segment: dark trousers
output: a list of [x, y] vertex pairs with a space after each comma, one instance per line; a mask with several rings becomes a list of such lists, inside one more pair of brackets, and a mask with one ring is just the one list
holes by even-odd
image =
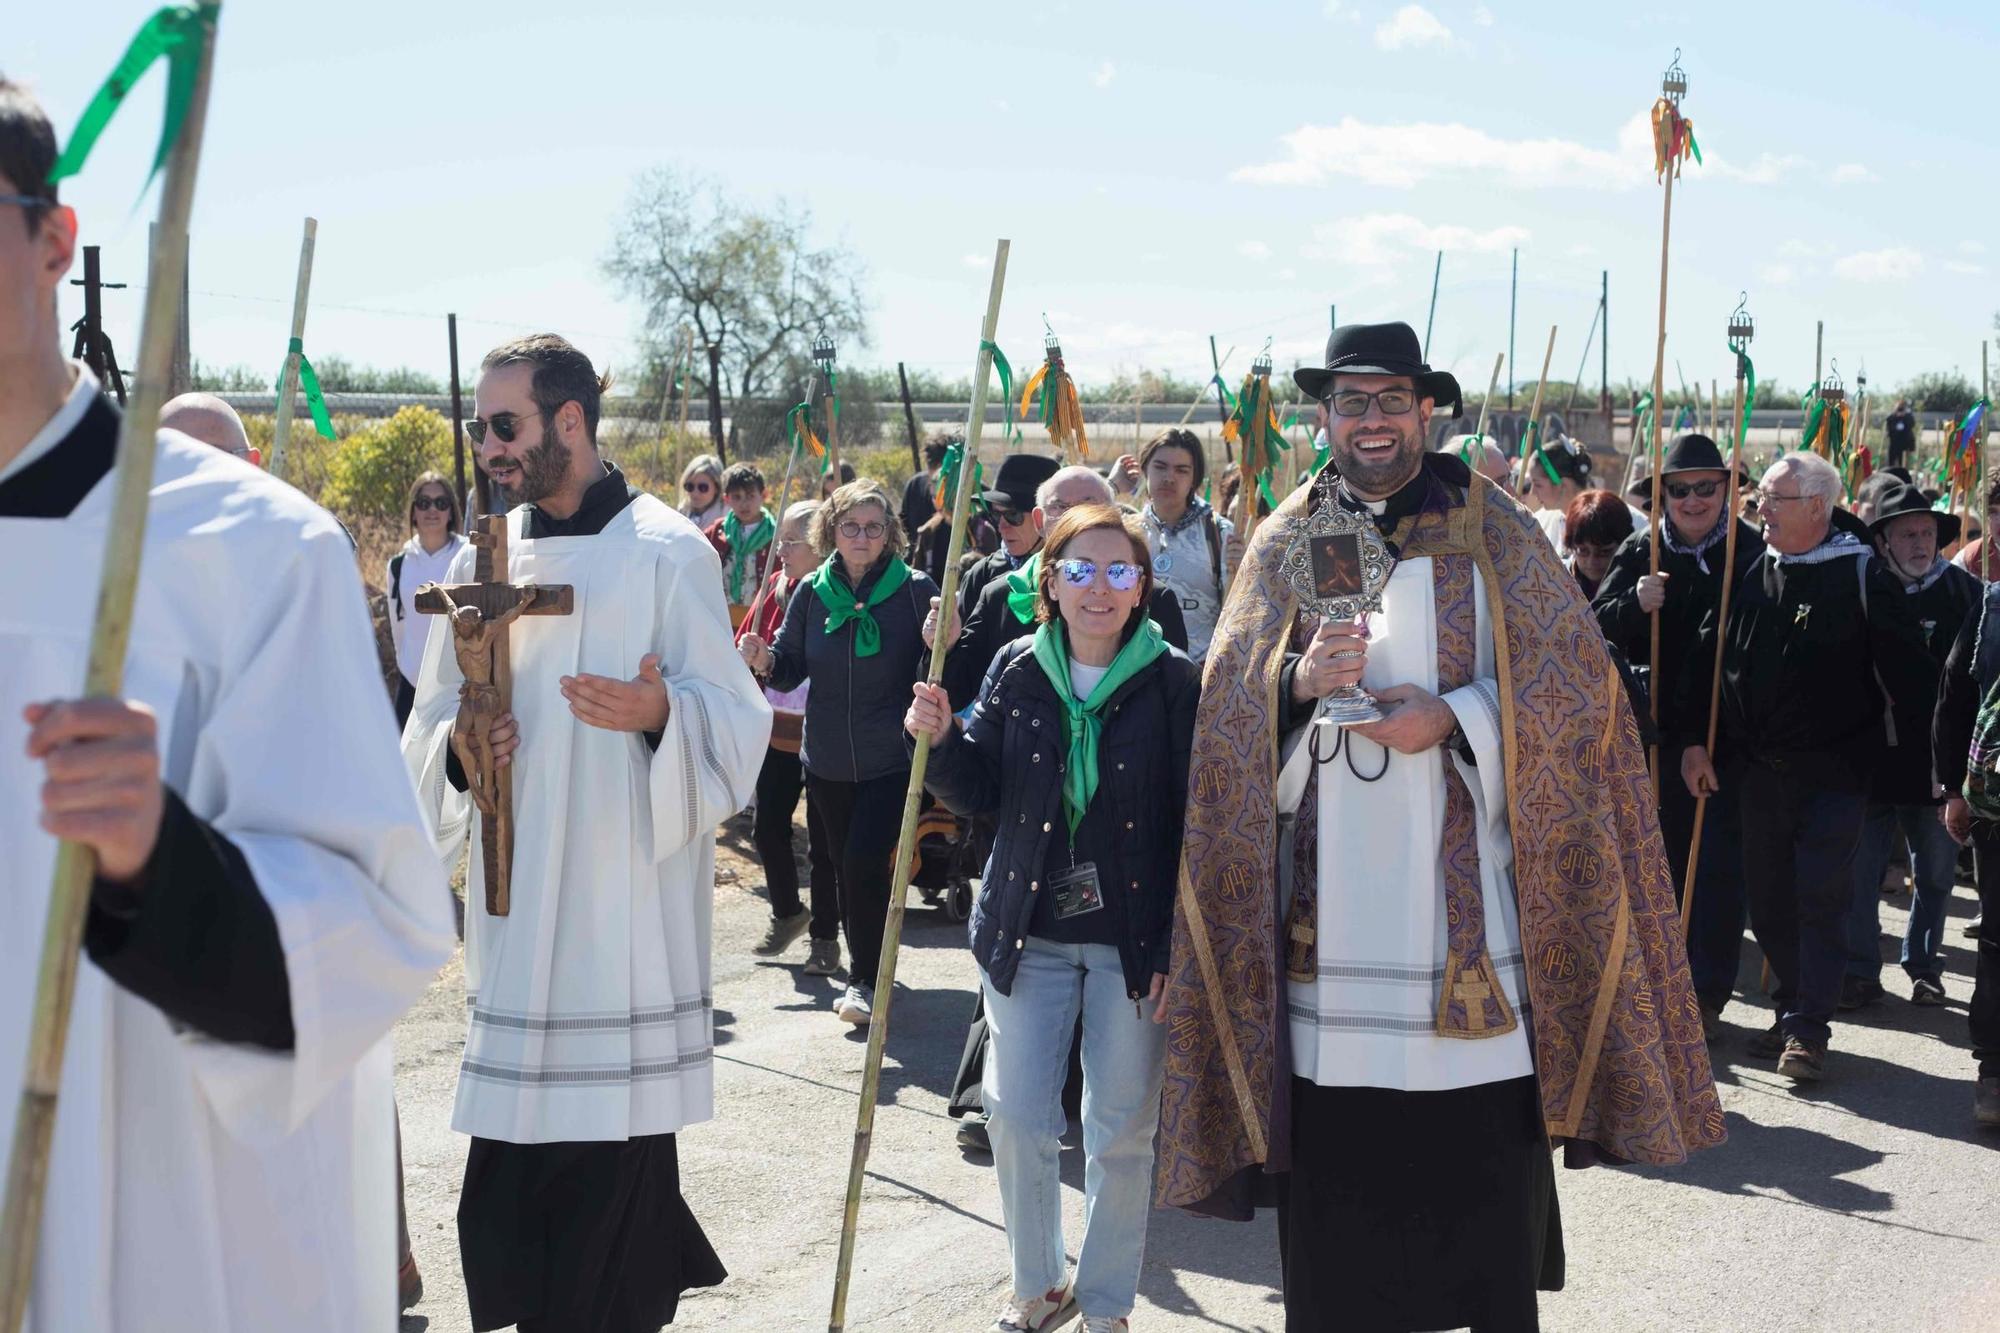
[[1977, 944], [1975, 986], [1969, 1013], [1969, 1031], [1980, 1078], [2000, 1076], [2000, 824], [1981, 820], [1972, 824], [1982, 918]]
[[1752, 929], [1778, 983], [1774, 1001], [1784, 1035], [1819, 1044], [1827, 1043], [1845, 969], [1846, 922], [1852, 895], [1853, 866], [1868, 800], [1864, 794], [1828, 790], [1813, 783], [1799, 768], [1780, 770], [1755, 759], [1745, 764], [1736, 785], [1742, 822], [1743, 872], [1748, 891]]
[[[1720, 1011], [1730, 1000], [1738, 971], [1747, 909], [1744, 875], [1741, 809], [1730, 791], [1741, 775], [1733, 769], [1720, 775], [1722, 792], [1708, 801], [1703, 818], [1702, 842], [1696, 868], [1695, 896], [1687, 945], [1691, 977], [1698, 998], [1706, 1006]], [[1673, 878], [1677, 904], [1684, 893], [1696, 802], [1679, 776], [1678, 767], [1662, 754], [1660, 824]]]
[[872, 987], [877, 976], [895, 854], [909, 773], [897, 772], [856, 782], [825, 779], [808, 772], [809, 801], [816, 805], [825, 831], [828, 850], [836, 869], [840, 915], [847, 939], [850, 981]]
[[[804, 769], [797, 754], [769, 748], [757, 781], [753, 841], [764, 871], [773, 918], [789, 917], [801, 910], [798, 873], [792, 838], [793, 817], [805, 783]], [[812, 914], [809, 933], [813, 940], [832, 941], [838, 938], [839, 914], [837, 875], [814, 801], [807, 799], [807, 816]]]

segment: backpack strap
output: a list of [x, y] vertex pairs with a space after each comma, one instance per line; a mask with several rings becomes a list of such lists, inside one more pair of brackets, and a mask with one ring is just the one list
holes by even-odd
[[[1883, 719], [1888, 748], [1897, 748], [1900, 744], [1894, 717], [1893, 700], [1880, 673], [1879, 665], [1874, 663], [1871, 650], [1871, 670], [1883, 701]], [[1856, 560], [1858, 588], [1865, 629], [1869, 615], [1868, 570], [1874, 553], [1864, 550]]]
[[391, 558], [388, 568], [390, 584], [388, 598], [392, 616], [399, 622], [405, 617], [400, 599], [400, 576], [406, 552], [400, 552]]
[[1211, 507], [1204, 515], [1204, 530], [1210, 551], [1212, 570], [1218, 590], [1218, 611], [1221, 598], [1226, 591], [1223, 574], [1222, 544], [1214, 512]]

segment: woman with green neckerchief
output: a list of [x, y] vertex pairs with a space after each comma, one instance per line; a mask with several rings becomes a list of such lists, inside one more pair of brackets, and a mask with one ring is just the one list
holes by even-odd
[[[992, 1327], [998, 1333], [1051, 1328], [1080, 1313], [1086, 1330], [1123, 1330], [1135, 1300], [1148, 1213], [1163, 1060], [1160, 1000], [1170, 951], [1173, 903], [1200, 673], [1146, 615], [1153, 577], [1145, 532], [1138, 521], [1107, 505], [1072, 508], [1049, 529], [1037, 569], [1037, 630], [996, 654], [968, 723], [957, 723], [944, 688], [917, 682], [904, 728], [933, 742], [926, 785], [941, 802], [961, 815], [996, 814], [998, 835], [969, 924], [990, 1033], [983, 1092], [1012, 1259], [1011, 1294]], [[1074, 1282], [1066, 1276], [1059, 1182], [1060, 1093], [1073, 1026], [1081, 1013], [1086, 1221]]]
[[936, 586], [902, 561], [905, 539], [887, 491], [877, 481], [861, 480], [838, 487], [813, 518], [812, 541], [823, 562], [791, 599], [774, 643], [747, 632], [738, 643], [746, 663], [772, 690], [789, 691], [811, 681], [804, 712], [800, 758], [834, 865], [849, 960], [849, 983], [832, 1005], [839, 1018], [858, 1026], [869, 1025], [895, 852], [911, 763], [900, 726], [912, 683], [921, 679], [929, 662], [919, 631]]

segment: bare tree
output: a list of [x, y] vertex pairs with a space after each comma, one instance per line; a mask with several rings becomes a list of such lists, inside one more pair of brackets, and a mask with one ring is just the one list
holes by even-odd
[[[690, 379], [707, 393], [712, 420], [720, 420], [724, 396], [733, 403], [797, 390], [780, 379], [788, 361], [795, 366], [809, 355], [810, 342], [821, 329], [845, 347], [867, 346], [861, 261], [845, 249], [811, 247], [809, 212], [781, 199], [766, 213], [728, 201], [714, 181], [658, 167], [636, 180], [612, 251], [601, 267], [623, 296], [641, 304], [651, 375], [672, 358], [684, 328], [693, 328], [696, 348]], [[706, 347], [720, 347], [716, 376], [710, 377]]]

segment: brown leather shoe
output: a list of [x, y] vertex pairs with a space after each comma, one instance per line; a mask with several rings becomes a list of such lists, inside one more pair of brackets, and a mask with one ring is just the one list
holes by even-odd
[[1807, 1042], [1795, 1036], [1787, 1040], [1784, 1052], [1777, 1065], [1777, 1072], [1796, 1081], [1817, 1081], [1822, 1077], [1827, 1050], [1826, 1045]]
[[420, 1303], [423, 1295], [423, 1283], [413, 1254], [403, 1260], [398, 1272], [399, 1311], [407, 1311]]

